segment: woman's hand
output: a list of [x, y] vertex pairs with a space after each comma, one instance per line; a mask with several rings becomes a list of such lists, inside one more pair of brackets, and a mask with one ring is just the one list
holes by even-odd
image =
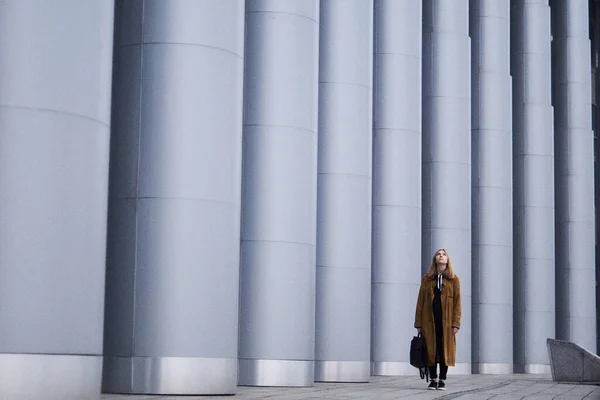
[[453, 333], [456, 334], [458, 332], [459, 328], [455, 327], [453, 327]]
[[418, 334], [421, 334], [421, 328], [416, 328], [418, 332]]

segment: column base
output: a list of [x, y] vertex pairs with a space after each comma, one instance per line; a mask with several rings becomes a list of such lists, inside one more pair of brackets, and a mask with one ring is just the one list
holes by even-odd
[[[373, 362], [371, 365], [371, 374], [375, 376], [403, 376], [417, 374], [418, 376], [418, 370], [407, 362]], [[456, 363], [456, 365], [448, 368], [448, 375], [468, 375], [472, 374], [472, 365], [468, 363]]]
[[472, 364], [470, 363], [457, 363], [453, 366], [449, 367], [448, 371], [448, 375], [468, 375], [472, 374]]
[[79, 400], [99, 400], [101, 395], [102, 356], [35, 354], [0, 354], [0, 399], [38, 400], [42, 399]]
[[506, 363], [472, 363], [472, 372], [475, 374], [513, 374], [513, 365]]
[[551, 374], [551, 369], [550, 365], [542, 364], [514, 364], [514, 373], [537, 374]]
[[179, 395], [191, 395], [234, 394], [237, 384], [236, 359], [220, 358], [161, 357], [104, 357], [104, 372], [102, 382], [102, 392], [107, 393], [136, 394]]
[[348, 382], [359, 383], [368, 382], [370, 377], [370, 362], [366, 361], [315, 361], [315, 382]]
[[371, 375], [376, 376], [402, 376], [413, 375], [418, 374], [418, 369], [414, 367], [407, 362], [371, 362]]
[[242, 386], [263, 386], [286, 387], [301, 387], [312, 386], [314, 383], [314, 361], [282, 360], [241, 359], [239, 358], [238, 380], [238, 384]]

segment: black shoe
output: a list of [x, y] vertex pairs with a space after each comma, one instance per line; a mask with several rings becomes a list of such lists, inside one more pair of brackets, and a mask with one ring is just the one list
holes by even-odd
[[427, 388], [429, 390], [436, 390], [438, 387], [438, 382], [432, 380]]
[[437, 386], [437, 390], [446, 390], [446, 386], [444, 380], [439, 380]]

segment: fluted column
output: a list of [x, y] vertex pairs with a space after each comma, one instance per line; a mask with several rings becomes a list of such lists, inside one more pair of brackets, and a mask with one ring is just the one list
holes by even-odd
[[473, 282], [473, 345], [472, 349], [473, 373], [513, 373], [513, 276], [512, 272], [513, 252], [512, 159], [512, 98], [510, 70], [510, 2], [493, 0], [470, 0], [470, 27], [472, 43], [472, 206], [473, 252], [472, 256]]
[[471, 373], [471, 122], [470, 48], [468, 0], [425, 0], [423, 19], [423, 236], [422, 269], [427, 271], [434, 253], [440, 248], [446, 249], [461, 283], [462, 305], [461, 329], [457, 335], [457, 366], [451, 369], [451, 373]]
[[595, 298], [595, 231], [594, 200], [594, 137], [591, 126], [591, 75], [588, 2], [583, 0], [557, 0], [552, 3], [553, 32], [552, 53], [552, 101], [554, 108], [554, 123], [556, 221], [556, 338], [574, 342], [592, 351], [596, 349], [596, 317], [595, 302], [589, 300]]
[[421, 276], [421, 132], [422, 0], [375, 0], [375, 37], [373, 147], [373, 162], [372, 297], [371, 348], [372, 375], [394, 375], [413, 374], [415, 369], [410, 365], [406, 345], [415, 333], [413, 326], [414, 312]]
[[335, 382], [365, 382], [370, 378], [371, 234], [372, 106], [373, 58], [373, 0], [320, 0], [320, 37], [318, 189], [315, 365], [315, 380]]
[[319, 0], [248, 0], [246, 14], [246, 55], [245, 80], [243, 193], [239, 367], [239, 383], [243, 385], [272, 386], [310, 386], [314, 379], [317, 182], [317, 149]]
[[0, 3], [0, 202], [0, 399], [99, 399], [101, 385], [103, 316], [110, 123], [112, 42], [114, 5], [113, 1], [85, 2], [77, 0], [62, 0], [50, 2], [26, 0], [7, 0]]
[[514, 212], [513, 220], [514, 238], [514, 371], [530, 373], [549, 372], [546, 338], [553, 338], [555, 333], [554, 222], [554, 188], [553, 111], [550, 102], [551, 81], [550, 74], [550, 10], [547, 0], [532, 1], [511, 0], [511, 71], [513, 79], [513, 178], [514, 192], [513, 196]]
[[118, 0], [116, 18], [115, 72], [111, 166], [104, 375], [103, 388], [105, 392], [168, 394], [226, 394], [235, 392], [237, 380], [237, 347], [242, 134], [244, 19], [244, 4], [242, 0], [178, 1], [147, 0], [143, 1]]

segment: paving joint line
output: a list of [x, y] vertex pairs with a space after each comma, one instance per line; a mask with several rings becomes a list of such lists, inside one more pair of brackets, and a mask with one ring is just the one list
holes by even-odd
[[438, 400], [448, 400], [457, 398], [462, 396], [466, 394], [476, 393], [485, 391], [498, 389], [509, 385], [515, 381], [505, 381], [498, 384], [493, 385], [481, 388], [466, 390], [458, 392], [448, 394], [438, 398]]

